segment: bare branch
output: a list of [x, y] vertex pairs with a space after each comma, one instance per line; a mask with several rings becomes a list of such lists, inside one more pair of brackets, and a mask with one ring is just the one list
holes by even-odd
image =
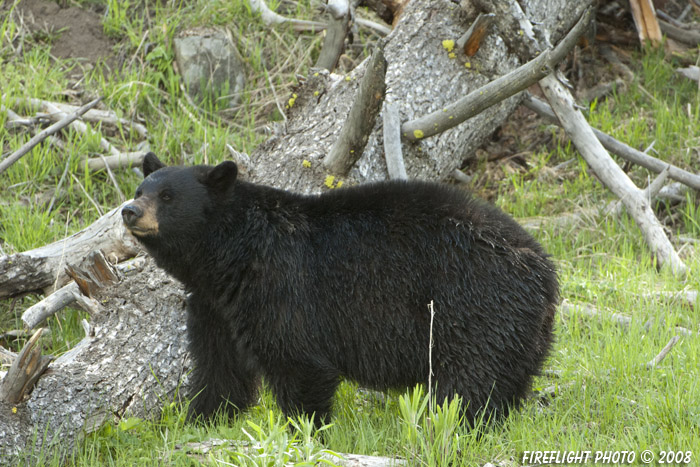
[[[145, 126], [137, 122], [127, 119], [118, 117], [115, 111], [99, 109], [91, 109], [83, 115], [82, 120], [91, 123], [101, 123], [114, 126], [120, 125], [130, 127], [143, 138], [147, 138], [149, 135]], [[35, 98], [26, 99], [26, 102], [34, 107], [47, 109], [53, 107], [65, 113], [69, 113], [78, 109], [78, 107], [70, 104], [58, 102], [53, 102]]]
[[144, 150], [140, 151], [120, 153], [116, 155], [109, 156], [105, 156], [98, 158], [91, 158], [87, 159], [87, 170], [92, 172], [105, 169], [114, 170], [121, 168], [133, 166], [137, 167], [141, 165], [144, 157], [150, 151]]
[[559, 308], [563, 315], [569, 316], [577, 312], [582, 315], [590, 317], [600, 317], [607, 316], [614, 320], [619, 325], [625, 328], [629, 326], [632, 321], [630, 317], [625, 316], [618, 313], [601, 311], [593, 305], [587, 304], [574, 304], [565, 299], [561, 302]]
[[401, 129], [402, 137], [407, 140], [414, 141], [440, 133], [457, 125], [487, 108], [527, 88], [540, 80], [552, 71], [553, 67], [563, 59], [573, 47], [580, 36], [585, 30], [593, 15], [592, 10], [588, 9], [583, 14], [579, 21], [555, 48], [546, 50], [530, 62], [472, 92], [463, 98], [445, 108], [403, 124]]
[[63, 128], [69, 125], [90, 109], [99, 103], [102, 97], [100, 97], [81, 107], [69, 115], [67, 115], [57, 122], [49, 127], [43, 130], [32, 138], [19, 149], [9, 156], [0, 162], [0, 173], [4, 172], [9, 167], [27, 153], [35, 146], [51, 135], [57, 132]]
[[36, 331], [15, 359], [7, 373], [0, 383], [0, 400], [10, 405], [17, 404], [22, 401], [25, 395], [31, 390], [35, 383], [53, 359], [52, 357], [41, 355], [41, 347], [39, 340], [44, 330], [43, 328]]
[[269, 9], [264, 0], [247, 0], [253, 12], [260, 12], [263, 22], [268, 25], [290, 23], [295, 31], [319, 31], [325, 29], [326, 25], [318, 22], [294, 19], [287, 18], [276, 13]]
[[382, 114], [383, 116], [383, 142], [388, 174], [390, 179], [408, 179], [405, 167], [402, 153], [400, 131], [400, 116], [397, 106], [385, 100]]
[[572, 96], [554, 76], [550, 74], [540, 82], [540, 86], [567, 133], [581, 154], [603, 183], [620, 198], [642, 232], [660, 267], [668, 266], [677, 275], [684, 275], [687, 269], [675, 250], [651, 208], [650, 203], [644, 199], [642, 192], [638, 189], [624, 172], [612, 159], [593, 133], [584, 116], [575, 108]]
[[336, 66], [339, 59], [344, 49], [344, 44], [349, 30], [350, 22], [350, 6], [347, 0], [329, 0], [328, 5], [328, 9], [331, 15], [331, 20], [326, 30], [326, 35], [323, 46], [316, 63], [314, 67], [323, 68], [332, 71]]
[[[657, 176], [642, 192], [642, 196], [650, 203], [654, 197], [658, 194], [667, 181], [670, 168], [669, 166]], [[616, 216], [620, 216], [624, 207], [623, 203], [619, 200], [618, 200], [611, 203], [606, 210], [608, 212]]]
[[665, 359], [665, 358], [671, 350], [680, 339], [681, 338], [677, 335], [672, 338], [660, 352], [651, 360], [646, 364], [646, 369], [652, 369], [654, 368]]
[[354, 22], [359, 26], [369, 29], [375, 32], [381, 36], [385, 36], [391, 33], [392, 29], [387, 26], [362, 18], [355, 18]]
[[[594, 134], [606, 149], [628, 161], [632, 162], [657, 173], [661, 173], [664, 169], [669, 168], [669, 177], [697, 190], [700, 191], [700, 175], [691, 173], [645, 153], [637, 150], [594, 128], [592, 128]], [[559, 121], [549, 105], [545, 102], [529, 94], [523, 102], [526, 107], [549, 121], [558, 125], [561, 125]]]
[[337, 140], [329, 153], [323, 161], [323, 165], [332, 172], [344, 175], [360, 157], [367, 142], [384, 98], [386, 89], [385, 78], [387, 64], [382, 49], [378, 46], [371, 56], [364, 75], [361, 80], [357, 96], [351, 108], [347, 119]]

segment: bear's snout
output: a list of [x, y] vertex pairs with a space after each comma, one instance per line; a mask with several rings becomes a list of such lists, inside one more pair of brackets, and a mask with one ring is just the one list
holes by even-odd
[[129, 204], [123, 208], [121, 213], [124, 223], [129, 227], [133, 226], [140, 217], [141, 219], [143, 212], [141, 208], [133, 204]]
[[156, 214], [156, 207], [153, 202], [150, 202], [148, 197], [141, 197], [123, 208], [121, 212], [125, 227], [134, 235], [138, 237], [154, 236], [158, 234], [159, 227]]

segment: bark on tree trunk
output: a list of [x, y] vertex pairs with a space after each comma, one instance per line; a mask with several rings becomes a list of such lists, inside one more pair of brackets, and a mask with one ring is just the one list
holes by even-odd
[[121, 283], [99, 291], [95, 298], [102, 304], [103, 312], [92, 319], [89, 334], [72, 349], [54, 361], [45, 372], [26, 401], [15, 405], [0, 400], [0, 459], [7, 459], [9, 455], [27, 449], [61, 449], [68, 453], [80, 436], [100, 427], [103, 422], [113, 415], [120, 416], [127, 412], [135, 417], [148, 417], [158, 411], [166, 401], [172, 400], [178, 387], [190, 369], [185, 347], [185, 309], [184, 292], [177, 282], [148, 261], [143, 270], [126, 277]]
[[[148, 261], [144, 270], [99, 293], [104, 311], [92, 319], [90, 333], [78, 345], [50, 365], [27, 400], [14, 405], [0, 401], [0, 460], [12, 453], [42, 447], [46, 449], [70, 449], [84, 432], [88, 432], [113, 415], [149, 416], [173, 398], [190, 368], [185, 348], [184, 294], [180, 286]], [[401, 121], [407, 121], [439, 109], [520, 65], [514, 53], [507, 51], [503, 41], [492, 31], [486, 36], [477, 54], [469, 59], [470, 68], [464, 66], [467, 59], [463, 54], [451, 59], [442, 41], [459, 39], [478, 13], [467, 0], [461, 6], [450, 0], [414, 0], [408, 3], [385, 44], [387, 103], [399, 110]], [[253, 166], [248, 177], [253, 181], [304, 193], [323, 191], [328, 172], [321, 162], [339, 137], [367, 64], [367, 60], [344, 79], [322, 71], [312, 72], [298, 93], [287, 122], [276, 137], [261, 145], [251, 156]], [[406, 171], [410, 178], [445, 179], [495, 130], [520, 102], [516, 95], [442, 134], [413, 143], [402, 143]], [[54, 254], [37, 261], [31, 256], [21, 254], [0, 259], [0, 298], [52, 285], [66, 263]], [[572, 26], [590, 2], [572, 2], [568, 0], [522, 1], [531, 21], [546, 25], [553, 44]], [[382, 118], [377, 118], [361, 157], [342, 181], [349, 184], [388, 178], [382, 145]], [[121, 223], [112, 216], [115, 251], [134, 242], [124, 231]], [[41, 277], [24, 289], [17, 278], [21, 275]], [[34, 265], [22, 270], [15, 269], [21, 262]], [[61, 252], [63, 243], [59, 242], [51, 247]], [[76, 258], [87, 256], [81, 249]]]

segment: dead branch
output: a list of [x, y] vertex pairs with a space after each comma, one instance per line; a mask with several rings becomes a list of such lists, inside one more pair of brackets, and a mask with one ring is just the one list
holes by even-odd
[[69, 263], [77, 264], [92, 251], [100, 250], [115, 263], [135, 256], [142, 249], [124, 228], [121, 218], [121, 208], [125, 203], [106, 214], [85, 229], [67, 238], [39, 248], [21, 253], [0, 257], [0, 277], [4, 278], [0, 284], [0, 299], [21, 294], [46, 289], [56, 290], [67, 283], [68, 279], [63, 267]]
[[383, 110], [383, 135], [384, 149], [388, 175], [390, 179], [407, 179], [407, 176], [401, 148], [400, 123], [400, 117], [397, 106], [385, 99]]
[[[664, 169], [669, 168], [669, 177], [682, 183], [696, 190], [700, 191], [700, 175], [691, 173], [633, 148], [621, 142], [601, 131], [593, 128], [593, 132], [598, 140], [602, 143], [605, 148], [624, 159], [639, 165], [647, 169], [660, 174]], [[549, 121], [558, 125], [562, 125], [547, 103], [529, 94], [522, 103], [528, 108]]]
[[364, 75], [361, 81], [357, 97], [351, 108], [349, 115], [338, 139], [323, 162], [324, 166], [331, 171], [340, 174], [345, 174], [352, 167], [362, 154], [384, 99], [386, 88], [385, 77], [387, 65], [382, 49], [378, 47], [373, 53]]
[[[120, 276], [114, 269], [101, 252], [93, 252], [88, 258], [95, 256], [84, 267], [88, 276], [84, 277], [81, 271], [72, 266], [68, 265], [67, 274], [74, 280], [25, 310], [21, 317], [26, 329], [33, 329], [49, 317], [66, 307], [77, 301], [83, 309], [92, 315], [96, 314], [95, 305], [82, 299], [86, 296], [91, 298], [94, 294], [94, 290], [91, 290], [91, 284], [100, 284], [104, 286], [117, 282]], [[115, 268], [123, 273], [132, 271], [139, 266], [143, 267], [143, 256], [134, 260], [131, 260], [118, 264]]]
[[248, 0], [251, 10], [256, 13], [260, 13], [264, 23], [268, 25], [282, 24], [287, 23], [291, 24], [294, 30], [299, 32], [306, 31], [311, 31], [313, 32], [323, 30], [326, 26], [325, 24], [313, 21], [300, 20], [287, 18], [276, 13], [269, 9], [264, 0]]
[[37, 303], [28, 308], [22, 315], [22, 321], [27, 329], [33, 329], [49, 317], [72, 303], [76, 300], [75, 295], [80, 292], [76, 282], [71, 282], [55, 292], [49, 295]]
[[[54, 119], [64, 118], [62, 117], [67, 113], [54, 103], [49, 101], [29, 99], [29, 102], [40, 105], [48, 114], [49, 118]], [[119, 155], [119, 152], [111, 143], [101, 136], [100, 141], [100, 147], [112, 156]], [[84, 134], [88, 134], [88, 128], [86, 124], [80, 121], [76, 121], [70, 126], [77, 131]]]
[[[221, 449], [233, 450], [237, 452], [250, 453], [254, 455], [259, 452], [260, 446], [252, 443], [233, 440], [219, 439], [210, 439], [200, 442], [192, 442], [176, 446], [176, 450], [183, 451], [190, 457], [201, 462], [205, 462], [210, 459], [209, 454]], [[337, 455], [329, 453], [324, 453], [321, 457], [325, 460], [341, 467], [382, 467], [406, 465], [406, 461], [402, 459], [377, 456], [360, 455], [356, 454], [337, 453]]]
[[476, 90], [454, 103], [432, 113], [404, 123], [401, 128], [402, 137], [409, 141], [415, 141], [437, 134], [454, 127], [487, 108], [525, 89], [540, 80], [551, 72], [556, 64], [560, 62], [569, 52], [573, 47], [581, 34], [585, 31], [593, 15], [592, 9], [588, 9], [565, 37], [555, 48], [546, 50], [526, 64]]
[[[642, 196], [651, 204], [651, 202], [657, 195], [666, 182], [670, 169], [670, 165], [656, 177], [642, 192]], [[624, 207], [623, 203], [619, 200], [613, 202], [606, 208], [606, 212], [618, 217], [622, 214]]]
[[561, 313], [566, 316], [571, 316], [576, 313], [589, 317], [608, 317], [615, 321], [619, 325], [626, 329], [632, 321], [632, 318], [613, 312], [603, 312], [591, 304], [573, 304], [565, 298], [559, 307]]
[[700, 42], [700, 34], [696, 31], [681, 28], [668, 22], [659, 19], [658, 23], [662, 32], [672, 39], [690, 46], [697, 46]]
[[391, 33], [391, 28], [381, 24], [362, 18], [357, 17], [354, 21], [357, 25], [373, 31], [381, 36], [385, 36]]
[[[674, 249], [661, 224], [655, 216], [649, 203], [645, 201], [641, 193], [624, 172], [612, 159], [598, 140], [580, 111], [576, 109], [574, 100], [570, 93], [552, 73], [539, 80], [540, 86], [561, 124], [581, 154], [603, 183], [620, 198], [642, 232], [660, 267], [670, 267], [674, 274], [684, 275], [687, 269]], [[519, 24], [530, 50], [530, 55], [534, 55], [542, 48], [534, 35], [532, 26], [517, 2], [513, 0], [501, 0], [492, 2], [480, 2], [487, 6], [511, 11], [509, 16], [497, 19], [505, 22], [501, 29], [505, 31], [508, 25]], [[514, 38], [503, 37], [507, 43]]]
[[0, 383], [0, 402], [4, 402], [9, 405], [15, 405], [21, 402], [34, 385], [41, 375], [46, 369], [53, 358], [49, 356], [42, 356], [39, 340], [44, 330], [42, 327], [36, 331], [26, 344], [13, 363], [5, 376]]
[[667, 302], [678, 302], [692, 309], [698, 301], [698, 292], [694, 290], [687, 290], [689, 291], [675, 292], [659, 292], [647, 293], [642, 295], [644, 298], [658, 300], [663, 300]]
[[[116, 113], [110, 110], [95, 109], [91, 109], [82, 116], [82, 120], [92, 123], [101, 123], [113, 126], [122, 126], [129, 127], [135, 131], [140, 136], [145, 139], [149, 136], [148, 131], [144, 125], [134, 121], [118, 117]], [[62, 112], [67, 113], [74, 112], [78, 107], [67, 103], [55, 102], [34, 98], [30, 98], [22, 101], [14, 101], [17, 102], [24, 102], [37, 110], [55, 108]]]
[[684, 275], [687, 269], [675, 250], [651, 208], [650, 203], [645, 200], [642, 193], [616, 163], [612, 159], [595, 136], [582, 114], [575, 108], [573, 97], [554, 76], [550, 75], [540, 82], [540, 86], [567, 133], [581, 154], [603, 183], [620, 198], [642, 232], [660, 267], [670, 267], [674, 274]]
[[666, 356], [670, 353], [671, 350], [680, 339], [681, 338], [677, 335], [672, 338], [660, 352], [651, 360], [646, 364], [646, 369], [653, 369], [664, 360]]
[[648, 39], [655, 45], [660, 44], [662, 39], [661, 32], [652, 0], [629, 0], [633, 17], [638, 33], [639, 39], [642, 44]]
[[[577, 313], [587, 317], [604, 318], [608, 317], [612, 319], [620, 326], [626, 329], [632, 322], [632, 318], [610, 311], [602, 311], [593, 305], [584, 303], [580, 304], [573, 304], [565, 298], [560, 305], [559, 309], [562, 314], [569, 317]], [[699, 334], [681, 326], [676, 326], [675, 331], [687, 337], [698, 336]], [[649, 324], [644, 326], [648, 329], [651, 325]]]
[[[102, 137], [100, 141], [100, 147], [108, 153], [107, 157], [102, 156], [97, 158], [87, 159], [87, 169], [91, 171], [106, 170], [113, 181], [114, 177], [111, 171], [131, 165], [140, 163], [146, 151], [139, 151], [132, 153], [123, 153], [117, 149], [106, 139]], [[115, 113], [109, 110], [91, 109], [84, 114], [83, 120], [90, 122], [129, 126], [145, 139], [148, 135], [147, 129], [141, 124], [117, 117]], [[38, 110], [43, 110], [47, 112], [46, 117], [55, 120], [60, 120], [69, 112], [74, 111], [77, 107], [67, 104], [32, 98], [15, 101], [22, 102]], [[70, 124], [75, 131], [85, 134], [89, 131], [87, 125], [81, 121], [75, 121]], [[118, 185], [114, 181], [117, 192], [120, 192]]]
[[19, 149], [9, 156], [0, 162], [0, 173], [4, 172], [7, 168], [13, 164], [32, 149], [35, 146], [51, 135], [59, 131], [77, 120], [82, 115], [101, 101], [100, 97], [81, 107], [74, 112], [68, 115], [64, 114], [62, 118], [54, 124], [43, 130], [32, 138]]
[[144, 157], [150, 151], [146, 150], [120, 153], [117, 155], [108, 156], [97, 158], [88, 158], [86, 164], [87, 170], [91, 172], [109, 169], [114, 170], [126, 167], [139, 167], [142, 163]]
[[326, 69], [330, 71], [334, 70], [341, 55], [344, 49], [344, 45], [350, 26], [351, 11], [348, 0], [329, 0], [327, 6], [330, 16], [330, 22], [327, 27], [325, 40], [316, 63], [314, 67]]

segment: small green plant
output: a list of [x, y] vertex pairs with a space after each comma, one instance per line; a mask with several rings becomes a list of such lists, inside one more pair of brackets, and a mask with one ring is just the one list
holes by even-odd
[[399, 407], [403, 424], [403, 433], [410, 458], [423, 462], [427, 465], [451, 465], [458, 455], [456, 440], [462, 419], [462, 400], [458, 396], [450, 400], [446, 398], [442, 404], [436, 404], [434, 398], [431, 394], [424, 395], [423, 387], [419, 385], [410, 392], [399, 397]]
[[111, 37], [117, 37], [121, 35], [125, 26], [128, 22], [127, 12], [132, 5], [129, 0], [107, 0], [107, 10], [103, 22], [103, 30], [105, 34]]
[[315, 439], [315, 435], [329, 428], [329, 424], [316, 431], [312, 419], [303, 417], [296, 420], [290, 419], [283, 424], [281, 416], [268, 409], [267, 415], [263, 423], [259, 424], [247, 419], [248, 429], [242, 428], [243, 433], [249, 438], [249, 442], [243, 448], [229, 454], [227, 460], [216, 460], [223, 465], [250, 466], [272, 466], [290, 465], [297, 466], [336, 465], [329, 458], [341, 458], [338, 454], [320, 447], [320, 443]]

